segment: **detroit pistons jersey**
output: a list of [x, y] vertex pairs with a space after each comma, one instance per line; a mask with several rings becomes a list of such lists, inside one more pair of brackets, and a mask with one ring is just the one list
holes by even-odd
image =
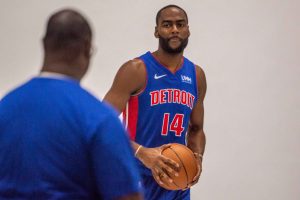
[[186, 140], [185, 140], [191, 112], [193, 107], [197, 100], [197, 87], [195, 65], [184, 56], [182, 64], [174, 74], [164, 66], [149, 52], [148, 52], [138, 58], [143, 61], [146, 68], [146, 84], [144, 89], [139, 94], [130, 97], [123, 116], [131, 139], [132, 140], [146, 147], [157, 147], [169, 143], [178, 143], [185, 144]]

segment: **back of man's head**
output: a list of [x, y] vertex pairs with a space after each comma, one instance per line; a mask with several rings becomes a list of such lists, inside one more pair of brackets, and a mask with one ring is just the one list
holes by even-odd
[[64, 9], [53, 14], [49, 19], [47, 25], [46, 32], [44, 38], [44, 43], [45, 53], [59, 53], [63, 54], [68, 52], [66, 59], [73, 59], [86, 48], [86, 45], [90, 45], [91, 40], [92, 36], [92, 32], [89, 24], [85, 18], [81, 14], [76, 11], [69, 9]]

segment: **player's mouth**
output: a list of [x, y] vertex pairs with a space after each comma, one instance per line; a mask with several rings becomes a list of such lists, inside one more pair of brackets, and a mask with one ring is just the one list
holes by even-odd
[[176, 36], [169, 38], [169, 42], [181, 42], [182, 40], [182, 39]]

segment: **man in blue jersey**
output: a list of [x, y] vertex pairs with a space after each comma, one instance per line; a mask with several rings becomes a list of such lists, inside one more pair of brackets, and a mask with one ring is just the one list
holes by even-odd
[[106, 104], [102, 103], [80, 86], [80, 81], [88, 69], [91, 53], [92, 32], [87, 20], [80, 14], [73, 10], [66, 9], [55, 13], [49, 19], [45, 36], [43, 40], [45, 53], [44, 62], [40, 75], [31, 79], [5, 96], [0, 103], [0, 199], [64, 199], [69, 200], [74, 199], [103, 199], [136, 200], [141, 199], [138, 181], [139, 177], [128, 138], [114, 110]]
[[[119, 70], [110, 89], [104, 99], [117, 108], [120, 112], [123, 111], [123, 116], [130, 134], [135, 155], [137, 157], [142, 177], [142, 184], [145, 189], [145, 198], [148, 200], [171, 200], [175, 199], [186, 200], [190, 199], [190, 187], [198, 182], [202, 168], [202, 159], [205, 147], [205, 137], [203, 129], [203, 124], [204, 110], [203, 103], [206, 91], [206, 79], [203, 70], [183, 56], [183, 52], [188, 43], [188, 39], [190, 34], [187, 14], [183, 9], [175, 5], [169, 5], [158, 11], [156, 19], [155, 37], [159, 39], [159, 47], [157, 51], [152, 52], [148, 52], [138, 58], [126, 62]], [[161, 155], [162, 150], [168, 147], [168, 143], [177, 143], [186, 144], [193, 152], [198, 161], [198, 173], [193, 183], [183, 190], [173, 191], [166, 190], [159, 186], [154, 179], [153, 176], [162, 183], [162, 176], [172, 184], [172, 179], [169, 174], [176, 176], [179, 167], [177, 163]]]

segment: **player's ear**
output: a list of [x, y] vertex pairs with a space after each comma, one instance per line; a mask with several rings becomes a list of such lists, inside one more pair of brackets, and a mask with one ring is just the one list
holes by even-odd
[[154, 35], [156, 38], [159, 38], [158, 29], [156, 25]]
[[190, 34], [189, 25], [187, 25], [188, 32], [188, 36], [190, 36]]

